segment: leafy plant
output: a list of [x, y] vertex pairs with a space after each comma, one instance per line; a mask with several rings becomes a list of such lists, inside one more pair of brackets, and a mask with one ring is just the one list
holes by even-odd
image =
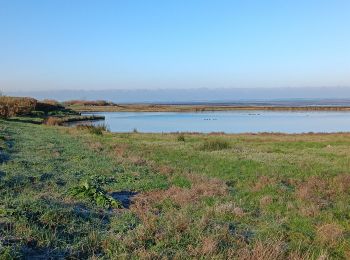
[[75, 187], [70, 190], [70, 194], [76, 197], [80, 198], [84, 198], [88, 199], [93, 202], [97, 205], [101, 207], [107, 208], [122, 208], [122, 204], [118, 201], [116, 200], [112, 197], [108, 195], [106, 191], [101, 188], [98, 183], [98, 181], [88, 180], [87, 180], [80, 185]]

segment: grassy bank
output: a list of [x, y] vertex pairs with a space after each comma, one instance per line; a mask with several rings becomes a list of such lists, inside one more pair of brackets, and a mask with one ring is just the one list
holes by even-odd
[[28, 257], [115, 258], [220, 258], [259, 259], [313, 259], [324, 258], [345, 259], [350, 257], [350, 149], [350, 134], [332, 134], [282, 135], [275, 134], [245, 135], [148, 134], [114, 134], [106, 132], [96, 134], [88, 128], [76, 128], [55, 127], [0, 120], [0, 257]]
[[289, 106], [232, 106], [228, 105], [224, 106], [216, 105], [218, 106], [210, 105], [162, 105], [142, 104], [104, 105], [105, 106], [97, 105], [74, 105], [76, 104], [67, 106], [71, 109], [80, 112], [192, 112], [215, 111], [234, 111], [247, 110], [282, 111], [350, 111], [350, 107], [342, 106], [295, 106], [297, 107]]

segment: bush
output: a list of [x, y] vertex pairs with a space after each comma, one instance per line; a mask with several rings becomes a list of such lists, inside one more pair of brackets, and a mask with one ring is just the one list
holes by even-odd
[[52, 126], [59, 125], [61, 125], [63, 123], [62, 119], [53, 117], [47, 117], [49, 118], [45, 119], [44, 124]]
[[20, 115], [27, 115], [31, 113], [31, 111], [35, 110], [38, 101], [32, 98], [24, 98], [12, 97], [0, 96], [0, 117], [7, 118]]
[[185, 138], [184, 134], [179, 134], [177, 137], [177, 141], [181, 142], [185, 142]]
[[109, 130], [107, 125], [105, 124], [100, 124], [98, 125], [79, 125], [78, 124], [77, 129], [82, 130], [87, 130], [89, 133], [97, 135], [102, 135], [104, 131], [105, 132], [108, 132]]
[[70, 110], [66, 109], [56, 101], [52, 100], [47, 100], [39, 103], [36, 99], [32, 98], [12, 97], [0, 96], [0, 117], [5, 118], [16, 116], [22, 116], [31, 115], [37, 117], [42, 117], [46, 115], [55, 115], [55, 113], [66, 115], [67, 114], [78, 114]]
[[202, 150], [209, 151], [222, 150], [230, 148], [230, 143], [224, 140], [216, 139], [214, 140], [207, 140], [201, 145], [200, 149]]

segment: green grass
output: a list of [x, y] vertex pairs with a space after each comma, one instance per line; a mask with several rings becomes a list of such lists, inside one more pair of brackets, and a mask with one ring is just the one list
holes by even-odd
[[43, 126], [11, 121], [0, 121], [0, 258], [43, 257], [99, 258], [104, 259], [127, 258], [235, 258], [256, 259], [257, 255], [263, 259], [286, 259], [290, 258], [315, 259], [321, 256], [336, 259], [348, 259], [350, 253], [350, 134], [308, 135], [213, 135], [181, 134], [181, 141], [178, 134], [141, 134], [137, 133], [117, 134], [105, 132], [101, 135], [72, 128]]
[[[96, 176], [104, 177], [106, 181], [99, 181], [98, 193], [102, 189], [108, 195], [126, 189], [131, 190], [136, 187], [142, 187], [146, 189], [157, 189], [158, 184], [163, 188], [167, 183], [163, 177], [151, 172], [146, 177], [142, 172], [148, 170], [147, 166], [137, 169], [112, 159], [106, 151], [97, 153], [79, 137], [80, 133], [72, 135], [52, 127], [12, 122], [0, 121], [0, 137], [1, 155], [6, 154], [7, 160], [2, 160], [0, 167], [1, 177], [0, 188], [0, 244], [0, 253], [20, 257], [26, 255], [43, 257], [48, 254], [54, 257], [72, 256], [85, 258], [94, 255], [102, 254], [101, 241], [108, 239], [110, 224], [118, 219], [120, 213], [116, 212], [116, 207], [107, 210], [104, 203], [100, 206], [96, 199], [73, 196], [71, 191], [85, 182]], [[123, 179], [129, 179], [132, 184], [128, 187], [119, 182]], [[124, 167], [122, 179], [113, 179], [118, 176], [120, 167]], [[142, 179], [133, 177], [138, 172], [143, 175]]]

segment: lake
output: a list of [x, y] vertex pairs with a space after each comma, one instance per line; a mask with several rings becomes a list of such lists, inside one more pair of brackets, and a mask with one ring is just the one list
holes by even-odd
[[[85, 115], [104, 115], [106, 123], [112, 132], [131, 132], [135, 129], [139, 132], [151, 133], [186, 132], [194, 132], [207, 133], [214, 132], [237, 133], [248, 133], [270, 132], [293, 133], [322, 132], [346, 132], [350, 131], [350, 112], [327, 112], [323, 111], [319, 112], [299, 111], [236, 111], [217, 111], [215, 112], [114, 112], [92, 113], [82, 113]], [[102, 122], [94, 122], [94, 124], [98, 124]]]

